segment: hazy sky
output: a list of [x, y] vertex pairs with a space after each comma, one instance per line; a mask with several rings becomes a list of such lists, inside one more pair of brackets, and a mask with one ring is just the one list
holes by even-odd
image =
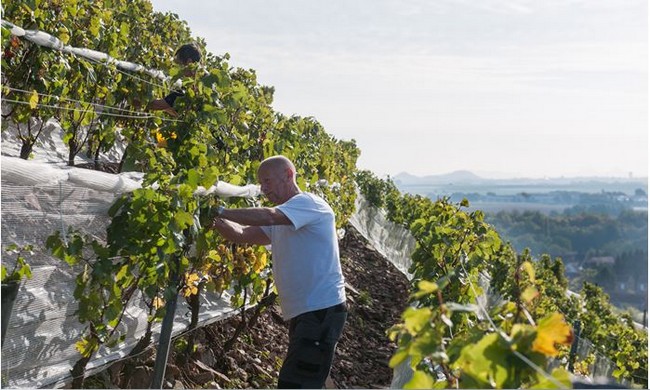
[[355, 139], [362, 152], [357, 166], [382, 175], [405, 171], [418, 175], [446, 173], [456, 170], [469, 170], [487, 177], [503, 173], [512, 176], [544, 177], [587, 175], [648, 176], [648, 13], [646, 0], [230, 0], [152, 0], [156, 11], [177, 13], [190, 27], [194, 36], [204, 37], [212, 54], [231, 53], [230, 65], [255, 69], [260, 84], [275, 86], [274, 109], [287, 115], [313, 116], [338, 139]]

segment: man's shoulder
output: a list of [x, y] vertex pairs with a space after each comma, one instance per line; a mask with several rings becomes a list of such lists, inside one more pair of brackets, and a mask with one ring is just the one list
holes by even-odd
[[329, 206], [326, 200], [322, 197], [316, 194], [309, 192], [303, 191], [294, 197], [298, 201], [306, 202], [310, 202], [314, 204], [315, 205], [325, 205], [329, 207]]
[[287, 200], [284, 204], [312, 201], [314, 198], [314, 194], [303, 191], [296, 194]]
[[327, 202], [320, 196], [316, 194], [308, 192], [303, 191], [290, 199], [282, 205], [277, 207], [281, 209], [295, 209], [317, 211], [328, 211], [333, 212], [331, 208]]

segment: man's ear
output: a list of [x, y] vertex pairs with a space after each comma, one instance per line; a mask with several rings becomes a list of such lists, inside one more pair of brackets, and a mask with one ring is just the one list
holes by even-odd
[[295, 176], [295, 174], [291, 168], [292, 167], [287, 167], [285, 173], [286, 171], [286, 175], [287, 179], [292, 180]]

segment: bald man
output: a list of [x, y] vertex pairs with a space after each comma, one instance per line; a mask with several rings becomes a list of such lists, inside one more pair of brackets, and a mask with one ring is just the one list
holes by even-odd
[[274, 156], [263, 161], [258, 170], [258, 179], [263, 193], [276, 207], [228, 209], [220, 207], [212, 226], [224, 237], [231, 242], [264, 245], [271, 244], [273, 259], [273, 272], [283, 317], [289, 324], [289, 348], [279, 375], [278, 388], [322, 388], [330, 371], [336, 345], [341, 335], [347, 316], [346, 300], [343, 277], [340, 263], [334, 212], [320, 196], [301, 191], [296, 182], [296, 170], [292, 162], [284, 156]]

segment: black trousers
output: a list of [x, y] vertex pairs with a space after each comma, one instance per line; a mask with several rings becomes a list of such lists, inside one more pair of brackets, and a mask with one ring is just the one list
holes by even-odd
[[304, 313], [291, 319], [289, 325], [289, 344], [288, 351], [279, 375], [278, 388], [307, 388], [316, 389], [323, 388], [330, 371], [334, 356], [336, 345], [342, 333], [347, 316], [347, 305], [343, 303], [325, 309]]

